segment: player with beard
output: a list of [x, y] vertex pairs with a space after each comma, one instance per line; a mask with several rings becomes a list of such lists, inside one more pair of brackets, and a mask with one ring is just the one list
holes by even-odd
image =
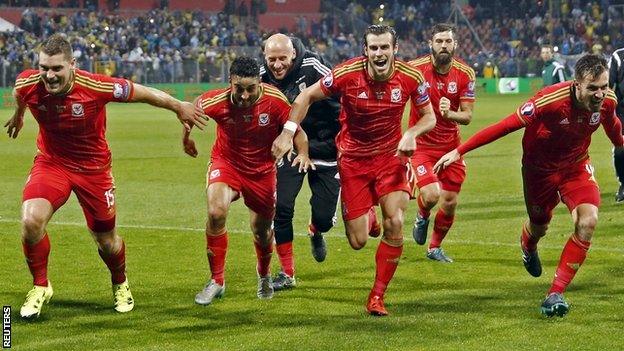
[[[382, 212], [383, 236], [375, 255], [376, 267], [375, 281], [368, 298], [366, 309], [371, 315], [386, 316], [387, 312], [383, 300], [386, 289], [396, 270], [403, 248], [403, 219], [411, 191], [409, 180], [411, 168], [408, 157], [416, 150], [416, 138], [435, 127], [435, 118], [428, 96], [424, 78], [417, 69], [395, 58], [398, 48], [396, 35], [393, 28], [385, 25], [371, 25], [364, 34], [364, 56], [348, 60], [335, 68], [320, 81], [301, 92], [294, 102], [289, 121], [273, 144], [274, 157], [281, 157], [292, 148], [293, 133], [304, 118], [310, 104], [332, 95], [340, 96], [341, 110], [339, 118], [341, 129], [337, 137], [338, 157], [338, 167], [341, 183], [341, 195], [342, 213], [348, 240], [352, 248], [358, 250], [364, 247], [369, 236], [380, 235], [380, 227], [377, 221], [374, 206], [380, 204]], [[410, 98], [415, 102], [414, 108], [419, 110], [420, 120], [402, 134], [401, 121], [405, 106]]]
[[[307, 117], [301, 126], [308, 136], [309, 142], [309, 155], [317, 168], [307, 172], [307, 179], [311, 192], [310, 202], [311, 214], [307, 228], [310, 239], [312, 255], [317, 262], [323, 262], [327, 254], [327, 247], [322, 233], [328, 232], [335, 223], [337, 202], [340, 189], [340, 183], [337, 174], [335, 138], [340, 128], [338, 118], [340, 107], [337, 99], [331, 98], [313, 103], [307, 113]], [[303, 89], [314, 84], [330, 72], [331, 68], [320, 55], [306, 49], [299, 39], [278, 33], [271, 36], [266, 40], [264, 47], [264, 63], [260, 68], [262, 82], [274, 85], [292, 102]], [[274, 225], [277, 255], [282, 266], [281, 270], [273, 280], [275, 290], [293, 288], [296, 284], [293, 245], [294, 234], [293, 227], [293, 219], [296, 199], [303, 185], [306, 174], [299, 171], [284, 157], [278, 164], [277, 177], [277, 201]]]
[[[226, 221], [231, 203], [241, 197], [249, 210], [251, 228], [257, 259], [256, 269], [258, 278], [257, 297], [261, 299], [271, 299], [274, 291], [269, 269], [273, 242], [273, 231], [271, 227], [275, 211], [276, 173], [275, 161], [271, 153], [271, 145], [288, 119], [290, 104], [284, 95], [275, 87], [260, 82], [259, 67], [254, 59], [242, 56], [235, 59], [230, 68], [230, 84], [228, 88], [208, 91], [196, 99], [195, 103], [206, 115], [217, 123], [217, 137], [211, 153], [211, 159], [207, 176], [207, 190], [208, 218], [206, 224], [206, 248], [211, 274], [210, 280], [194, 299], [197, 304], [207, 305], [225, 292], [224, 268], [228, 242]], [[308, 147], [305, 132], [299, 131], [295, 137], [298, 154], [292, 163], [301, 172], [307, 171], [308, 167], [314, 168], [308, 157]], [[194, 142], [189, 136], [190, 130], [185, 130], [183, 136], [184, 151], [192, 157], [199, 155]]]
[[[472, 68], [454, 56], [457, 46], [456, 31], [453, 25], [443, 23], [432, 26], [430, 43], [431, 54], [421, 57], [409, 62], [422, 72], [429, 87], [429, 94], [436, 116], [436, 128], [417, 139], [417, 148], [411, 159], [415, 172], [416, 182], [419, 192], [417, 199], [418, 207], [417, 218], [414, 223], [413, 236], [418, 244], [423, 245], [426, 240], [431, 209], [439, 202], [439, 208], [435, 217], [432, 235], [426, 257], [441, 262], [453, 262], [442, 249], [441, 244], [453, 223], [458, 195], [465, 178], [465, 165], [463, 161], [454, 163], [437, 174], [433, 173], [433, 165], [443, 155], [457, 147], [460, 143], [459, 125], [466, 125], [471, 122], [475, 93], [475, 74]], [[409, 126], [413, 126], [420, 118], [417, 109], [411, 108]]]
[[586, 55], [577, 61], [575, 68], [575, 79], [544, 88], [505, 119], [478, 132], [464, 143], [441, 158], [434, 166], [434, 171], [441, 171], [460, 159], [466, 153], [524, 127], [522, 169], [525, 199], [529, 220], [523, 225], [521, 237], [522, 260], [526, 269], [533, 277], [539, 277], [543, 271], [537, 250], [538, 241], [545, 235], [552, 216], [552, 212], [561, 199], [572, 215], [574, 230], [563, 249], [553, 282], [540, 309], [545, 316], [564, 316], [570, 308], [563, 297], [563, 293], [584, 261], [597, 223], [600, 194], [588, 153], [592, 135], [601, 124], [616, 150], [622, 151], [624, 143], [620, 122], [614, 113], [617, 101], [614, 93], [608, 87], [608, 71], [606, 59], [598, 55]]
[[39, 125], [36, 157], [23, 191], [22, 216], [22, 241], [27, 263], [33, 277], [33, 286], [20, 310], [21, 318], [35, 318], [40, 315], [43, 304], [49, 302], [54, 292], [47, 276], [50, 242], [47, 225], [53, 215], [68, 199], [73, 191], [82, 207], [89, 231], [97, 243], [99, 255], [110, 270], [115, 310], [122, 313], [131, 311], [135, 305], [125, 273], [125, 243], [115, 230], [116, 219], [115, 186], [112, 174], [112, 162], [111, 153], [105, 137], [106, 127], [106, 112], [105, 105], [109, 102], [143, 102], [175, 112], [187, 130], [194, 124], [201, 129], [204, 124], [202, 113], [190, 103], [182, 102], [159, 90], [142, 86], [128, 80], [90, 73], [76, 68], [69, 41], [62, 34], [53, 34], [42, 43], [39, 55], [38, 70], [24, 70], [16, 79], [14, 93], [17, 106], [12, 118], [4, 125], [10, 138], [16, 138], [23, 126], [24, 114], [27, 106]]

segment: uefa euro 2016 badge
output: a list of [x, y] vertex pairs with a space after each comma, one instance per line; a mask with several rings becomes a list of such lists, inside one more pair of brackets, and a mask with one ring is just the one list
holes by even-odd
[[118, 83], [114, 83], [113, 88], [113, 96], [118, 99], [122, 97], [124, 92], [123, 91], [123, 87]]
[[301, 82], [298, 87], [299, 87], [300, 92], [307, 88], [306, 82]]
[[401, 100], [401, 92], [400, 88], [395, 88], [391, 90], [391, 102], [400, 102]]
[[589, 122], [590, 125], [595, 125], [600, 123], [600, 112], [594, 112], [591, 116]]
[[83, 117], [84, 115], [84, 108], [82, 104], [78, 103], [73, 103], [72, 106], [72, 116], [75, 117]]
[[259, 117], [258, 122], [259, 126], [264, 126], [268, 125], [269, 121], [269, 116], [267, 113], [263, 113], [259, 115]]
[[333, 82], [333, 74], [331, 73], [329, 73], [323, 80], [322, 82], [324, 86], [328, 88], [332, 86]]
[[449, 82], [448, 86], [447, 91], [449, 94], [453, 94], [457, 93], [457, 83], [455, 82]]

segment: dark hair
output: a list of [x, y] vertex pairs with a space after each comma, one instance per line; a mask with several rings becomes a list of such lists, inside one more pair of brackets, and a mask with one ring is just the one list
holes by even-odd
[[593, 80], [594, 79], [604, 72], [608, 70], [608, 65], [606, 59], [599, 55], [591, 54], [587, 54], [580, 58], [577, 62], [575, 66], [575, 70], [574, 75], [575, 80], [579, 81], [587, 77]]
[[50, 36], [42, 43], [39, 50], [47, 55], [52, 56], [59, 54], [63, 54], [67, 60], [71, 60], [73, 58], [71, 45], [65, 35], [57, 33]]
[[395, 31], [393, 27], [386, 25], [371, 25], [369, 26], [368, 26], [364, 34], [363, 39], [364, 46], [367, 47], [367, 36], [370, 34], [377, 35], [381, 35], [385, 33], [390, 33], [392, 36], [392, 41], [393, 47], [396, 47], [397, 43], [397, 36]]
[[450, 23], [436, 23], [431, 29], [431, 38], [437, 34], [438, 33], [446, 32], [448, 31], [452, 32], [453, 38], [455, 38], [456, 34], [456, 26]]
[[235, 75], [241, 77], [260, 77], [260, 68], [256, 60], [250, 57], [246, 56], [236, 57], [232, 63], [230, 67], [229, 72], [230, 76]]
[[550, 44], [542, 44], [541, 47], [541, 49], [547, 48], [548, 49], [552, 52], [554, 52], [554, 47]]

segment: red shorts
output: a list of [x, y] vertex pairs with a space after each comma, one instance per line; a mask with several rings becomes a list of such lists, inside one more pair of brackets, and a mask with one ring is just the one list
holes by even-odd
[[338, 168], [341, 184], [341, 194], [342, 214], [345, 221], [357, 218], [368, 212], [371, 206], [377, 205], [380, 197], [395, 191], [404, 191], [410, 195], [411, 189], [408, 180], [411, 176], [411, 169], [408, 158], [384, 154], [373, 156], [369, 158], [353, 158], [346, 156], [341, 156], [338, 160]]
[[570, 212], [581, 204], [591, 204], [596, 206], [600, 206], [600, 194], [598, 185], [593, 174], [593, 167], [588, 160], [572, 166], [565, 170], [553, 171], [545, 171], [532, 169], [526, 166], [522, 167], [525, 199], [528, 214], [532, 223], [539, 225], [548, 224], [552, 217], [552, 212], [560, 200], [567, 206]]
[[261, 216], [268, 219], [272, 219], [275, 213], [276, 193], [276, 170], [263, 174], [249, 174], [240, 172], [228, 162], [214, 157], [209, 165], [206, 180], [207, 186], [213, 183], [221, 182], [226, 184], [242, 196], [247, 207]]
[[54, 211], [61, 207], [68, 199], [73, 190], [83, 210], [88, 226], [92, 231], [100, 233], [112, 230], [115, 226], [116, 209], [114, 193], [115, 189], [114, 180], [110, 169], [95, 173], [83, 173], [72, 171], [43, 157], [37, 156], [23, 190], [23, 201], [36, 198], [44, 198], [52, 204]]
[[433, 167], [440, 158], [448, 152], [437, 150], [417, 150], [410, 160], [413, 168], [416, 179], [416, 187], [421, 188], [429, 184], [439, 182], [442, 189], [451, 192], [459, 193], [466, 176], [466, 166], [463, 158], [451, 164], [436, 175], [433, 171]]

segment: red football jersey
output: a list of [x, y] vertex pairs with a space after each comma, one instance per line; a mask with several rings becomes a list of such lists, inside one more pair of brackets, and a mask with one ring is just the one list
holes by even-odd
[[[439, 110], [440, 99], [443, 97], [449, 98], [451, 105], [451, 110], [459, 111], [461, 101], [468, 101], [473, 102], [475, 99], [475, 74], [473, 69], [459, 59], [453, 58], [451, 68], [446, 74], [437, 73], [434, 68], [431, 55], [427, 55], [408, 62], [422, 72], [428, 88], [428, 92], [436, 117], [436, 125], [432, 130], [417, 138], [417, 150], [430, 149], [449, 151], [457, 147], [460, 143], [460, 134], [458, 124], [454, 121], [443, 117]], [[410, 127], [416, 124], [420, 117], [417, 109], [412, 102], [409, 123]]]
[[384, 153], [395, 153], [402, 135], [401, 128], [401, 121], [406, 103], [411, 98], [417, 108], [427, 105], [429, 100], [424, 79], [421, 73], [415, 68], [400, 60], [395, 61], [391, 77], [385, 81], [375, 81], [369, 75], [367, 69], [367, 58], [359, 57], [347, 61], [333, 69], [331, 73], [324, 77], [321, 82], [321, 88], [326, 95], [340, 95], [341, 107], [339, 118], [341, 129], [336, 139], [339, 153], [350, 156], [361, 157]]
[[283, 126], [288, 120], [290, 105], [286, 97], [277, 89], [267, 84], [262, 83], [260, 87], [261, 91], [258, 100], [251, 106], [247, 108], [239, 108], [231, 102], [231, 88], [212, 90], [204, 93], [198, 98], [197, 103], [207, 115], [217, 123], [217, 137], [212, 150], [212, 156], [224, 159], [241, 172], [249, 174], [270, 172], [275, 169], [275, 162], [272, 156], [271, 149], [273, 141], [281, 132]]
[[544, 88], [517, 109], [515, 113], [495, 124], [477, 133], [458, 148], [460, 154], [492, 141], [500, 137], [523, 127], [526, 128], [523, 137], [523, 164], [536, 168], [546, 170], [553, 170], [562, 169], [587, 159], [591, 136], [601, 124], [609, 138], [616, 147], [624, 144], [621, 132], [621, 125], [615, 114], [615, 108], [617, 100], [613, 91], [609, 90], [599, 112], [586, 111], [575, 106], [576, 100], [573, 82], [567, 81]]
[[76, 69], [71, 80], [71, 87], [67, 93], [60, 95], [54, 95], [47, 92], [38, 70], [27, 70], [22, 72], [16, 80], [15, 87], [18, 97], [25, 102], [39, 125], [39, 132], [37, 140], [38, 153], [54, 162], [68, 167], [76, 171], [85, 172], [101, 171], [110, 167], [111, 163], [111, 153], [105, 137], [106, 127], [106, 103], [113, 101], [122, 102], [128, 101], [133, 95], [133, 83], [127, 80], [100, 75]]

